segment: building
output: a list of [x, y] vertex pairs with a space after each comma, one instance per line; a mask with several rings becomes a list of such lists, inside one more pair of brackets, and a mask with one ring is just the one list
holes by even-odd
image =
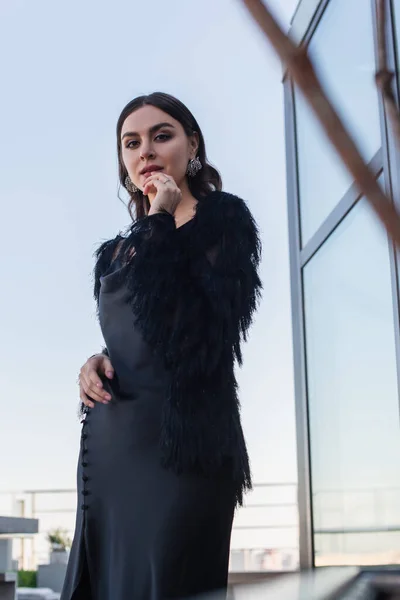
[[[300, 568], [325, 565], [379, 565], [400, 563], [400, 472], [399, 367], [400, 354], [399, 257], [365, 200], [359, 193], [320, 129], [301, 95], [285, 72], [284, 80], [289, 224], [296, 409], [299, 477]], [[376, 3], [369, 0], [301, 0], [292, 21], [291, 34], [296, 40], [307, 43], [312, 60], [326, 88], [380, 184], [400, 204], [399, 158], [374, 80], [377, 62], [377, 24]], [[387, 31], [390, 68], [397, 73], [394, 92], [399, 100], [400, 2], [389, 0]]]

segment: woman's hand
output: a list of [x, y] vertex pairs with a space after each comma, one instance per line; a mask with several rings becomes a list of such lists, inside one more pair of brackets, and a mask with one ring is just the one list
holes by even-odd
[[156, 194], [153, 200], [152, 199], [149, 215], [165, 210], [174, 215], [177, 207], [182, 197], [181, 191], [172, 177], [160, 171], [153, 171], [147, 179], [143, 191], [144, 195], [155, 192]]
[[103, 384], [99, 376], [100, 374], [104, 374], [110, 379], [112, 379], [114, 372], [110, 359], [104, 354], [96, 354], [88, 359], [81, 369], [79, 375], [79, 381], [80, 397], [83, 403], [88, 407], [93, 408], [94, 404], [93, 400], [102, 403], [107, 404], [111, 397], [103, 388]]

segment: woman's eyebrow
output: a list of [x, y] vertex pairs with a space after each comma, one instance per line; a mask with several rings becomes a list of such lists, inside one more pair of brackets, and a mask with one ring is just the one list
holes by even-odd
[[[149, 133], [151, 134], [155, 133], [158, 129], [165, 127], [169, 127], [173, 128], [175, 127], [171, 124], [167, 122], [163, 122], [155, 125], [149, 128]], [[135, 132], [125, 132], [122, 137], [123, 140], [126, 136], [127, 137], [139, 136], [139, 133]]]

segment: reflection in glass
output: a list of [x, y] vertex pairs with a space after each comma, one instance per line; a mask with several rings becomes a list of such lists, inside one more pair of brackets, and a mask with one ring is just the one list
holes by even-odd
[[[370, 161], [381, 146], [378, 105], [378, 96], [374, 80], [375, 67], [374, 62], [373, 33], [371, 3], [364, 0], [336, 0], [329, 3], [310, 43], [309, 49], [311, 57], [332, 100], [358, 144], [366, 161]], [[303, 247], [349, 188], [352, 181], [326, 139], [309, 108], [297, 90], [296, 95], [296, 109], [301, 218]]]
[[400, 563], [400, 441], [398, 389], [397, 385], [391, 281], [387, 238], [365, 201], [361, 200], [304, 269], [304, 281], [310, 434], [313, 511], [316, 554], [316, 565]]

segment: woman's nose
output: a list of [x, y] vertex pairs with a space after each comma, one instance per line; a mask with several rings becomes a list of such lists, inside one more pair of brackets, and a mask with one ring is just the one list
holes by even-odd
[[140, 158], [148, 160], [147, 159], [154, 157], [154, 152], [151, 146], [147, 144], [144, 143], [142, 146], [140, 154]]

